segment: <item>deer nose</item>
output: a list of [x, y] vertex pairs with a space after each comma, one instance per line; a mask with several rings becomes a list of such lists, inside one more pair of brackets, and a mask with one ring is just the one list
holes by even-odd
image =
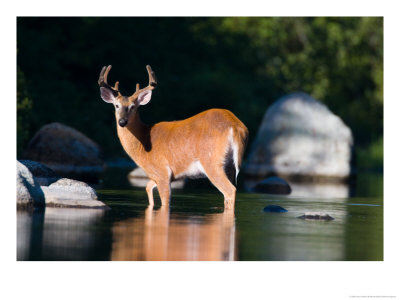
[[126, 119], [121, 118], [118, 122], [121, 127], [127, 126], [125, 125], [128, 123]]

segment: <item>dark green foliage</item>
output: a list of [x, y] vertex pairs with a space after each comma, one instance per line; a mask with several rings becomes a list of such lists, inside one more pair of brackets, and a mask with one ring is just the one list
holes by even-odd
[[[22, 136], [31, 136], [44, 124], [55, 121], [62, 122], [83, 132], [100, 144], [107, 158], [121, 156], [123, 152], [116, 135], [113, 107], [100, 99], [97, 79], [102, 66], [109, 64], [114, 65], [108, 81], [112, 84], [119, 79], [121, 92], [128, 95], [134, 92], [136, 81], [145, 86], [148, 82], [145, 64], [151, 64], [160, 82], [151, 102], [141, 109], [142, 120], [149, 123], [164, 120], [183, 119], [208, 108], [217, 107], [230, 109], [249, 127], [252, 141], [267, 107], [279, 97], [295, 91], [304, 91], [325, 103], [352, 128], [357, 147], [365, 148], [383, 135], [383, 18], [137, 18], [18, 18], [17, 29], [18, 64], [29, 80], [32, 99], [32, 126], [23, 127]], [[18, 85], [18, 90], [25, 87]]]
[[26, 86], [26, 81], [24, 75], [18, 66], [17, 69], [17, 87], [18, 85], [17, 94], [17, 156], [20, 156], [24, 147], [29, 140], [31, 131], [31, 123], [33, 118], [31, 110], [32, 108], [32, 101], [29, 97]]

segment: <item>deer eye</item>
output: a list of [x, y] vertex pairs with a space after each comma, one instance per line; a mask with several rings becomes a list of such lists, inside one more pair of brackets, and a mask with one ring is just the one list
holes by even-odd
[[119, 108], [119, 105], [117, 104], [114, 106], [117, 108]]

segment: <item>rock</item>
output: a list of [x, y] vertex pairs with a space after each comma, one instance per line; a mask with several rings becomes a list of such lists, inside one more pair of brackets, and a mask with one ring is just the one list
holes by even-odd
[[269, 205], [265, 207], [264, 208], [264, 212], [270, 212], [277, 213], [286, 212], [288, 211], [284, 208], [280, 206], [276, 205]]
[[[149, 178], [142, 168], [138, 167], [137, 167], [128, 174], [128, 179], [131, 185], [137, 187], [146, 187], [147, 184], [149, 180]], [[185, 180], [183, 178], [182, 180], [178, 180], [171, 182], [171, 189], [181, 189], [183, 188], [185, 184]]]
[[36, 181], [34, 177], [27, 167], [21, 163], [17, 161], [17, 196], [16, 200], [18, 206], [28, 206], [43, 207], [45, 204], [45, 200], [44, 195], [39, 185]]
[[45, 165], [61, 175], [77, 179], [93, 182], [97, 181], [100, 174], [104, 168], [104, 163], [101, 157], [101, 150], [97, 144], [79, 131], [65, 125], [58, 123], [52, 123], [42, 127], [30, 141], [23, 155], [25, 159], [37, 161]]
[[36, 182], [41, 186], [47, 186], [61, 178], [54, 171], [42, 164], [38, 162], [27, 160], [20, 160], [19, 162], [29, 169], [29, 170], [35, 178]]
[[252, 176], [264, 176], [270, 174], [276, 174], [280, 176], [299, 179], [305, 178], [334, 179], [342, 180], [350, 176], [350, 163], [353, 140], [351, 131], [339, 117], [335, 115], [323, 104], [304, 93], [294, 93], [281, 98], [277, 101], [267, 110], [255, 139], [251, 146], [246, 165], [243, 170], [245, 174]]
[[269, 177], [256, 184], [251, 190], [257, 193], [278, 194], [282, 194], [286, 195], [291, 193], [291, 188], [287, 182], [283, 179], [278, 177]]
[[334, 218], [329, 215], [325, 213], [319, 212], [307, 212], [303, 215], [298, 217], [299, 218], [306, 219], [323, 220], [329, 221], [330, 220], [334, 220]]
[[45, 196], [46, 206], [67, 207], [89, 207], [108, 208], [103, 202], [97, 200], [97, 195], [94, 189], [87, 184], [86, 183], [70, 179], [62, 178], [51, 184], [48, 187], [44, 186], [42, 188]]
[[[97, 200], [97, 195], [94, 189], [87, 184], [83, 182], [71, 179], [55, 177], [58, 176], [50, 169], [34, 161], [25, 161], [17, 162], [17, 202], [18, 206], [45, 206], [68, 207], [108, 208], [105, 204]], [[41, 176], [41, 181], [46, 185], [40, 186], [38, 181], [34, 175]]]

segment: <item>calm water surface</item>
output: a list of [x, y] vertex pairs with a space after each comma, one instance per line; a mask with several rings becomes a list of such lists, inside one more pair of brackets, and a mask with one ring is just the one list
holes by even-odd
[[[293, 191], [291, 196], [276, 196], [238, 192], [235, 212], [224, 211], [222, 196], [212, 187], [197, 189], [191, 187], [173, 191], [170, 207], [161, 207], [157, 199], [154, 209], [147, 207], [147, 197], [143, 188], [133, 188], [127, 184], [116, 186], [115, 181], [106, 179], [97, 191], [100, 199], [109, 206], [111, 210], [59, 208], [48, 208], [44, 211], [17, 211], [17, 260], [257, 260], [383, 260], [383, 218], [382, 175], [359, 177], [356, 187], [319, 185], [292, 185]], [[335, 217], [333, 221], [304, 220], [296, 217], [310, 211], [321, 211]], [[287, 213], [264, 213], [263, 208], [269, 204], [279, 205], [287, 209]], [[111, 172], [112, 179], [126, 180], [126, 173], [117, 176]]]

